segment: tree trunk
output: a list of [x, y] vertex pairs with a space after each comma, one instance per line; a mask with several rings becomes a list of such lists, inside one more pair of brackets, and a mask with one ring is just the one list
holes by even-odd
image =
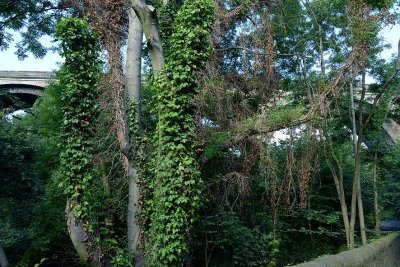
[[359, 219], [361, 236], [363, 245], [367, 244], [367, 239], [365, 223], [363, 204], [362, 200], [361, 183], [361, 148], [363, 140], [363, 136], [365, 128], [363, 121], [363, 102], [365, 98], [366, 88], [366, 77], [365, 66], [362, 72], [362, 94], [359, 107], [360, 107], [359, 112], [359, 134], [357, 142], [357, 152], [355, 155], [355, 168], [358, 168], [355, 172], [358, 176], [357, 181], [358, 179], [358, 189], [357, 193], [358, 205]]
[[[350, 247], [350, 225], [347, 206], [345, 197], [343, 181], [343, 172], [341, 164], [336, 155], [333, 149], [331, 142], [329, 138], [323, 130], [323, 133], [325, 136], [326, 143], [328, 147], [325, 147], [324, 150], [325, 158], [328, 166], [332, 174], [337, 192], [341, 208], [342, 216], [343, 221], [345, 229], [347, 246]], [[326, 151], [329, 150], [335, 164], [335, 166], [331, 161], [329, 156]]]
[[355, 165], [357, 169], [358, 167], [358, 171], [356, 172], [358, 176], [357, 181], [358, 181], [357, 200], [359, 216], [359, 220], [360, 226], [361, 237], [363, 245], [367, 244], [367, 239], [365, 222], [363, 204], [362, 200], [361, 185], [361, 177], [360, 173], [361, 169], [361, 148], [358, 153], [356, 161], [359, 163]]
[[5, 253], [1, 244], [0, 242], [0, 266], [3, 267], [10, 267], [10, 265], [8, 261]]
[[[143, 30], [139, 20], [133, 9], [129, 9], [129, 26], [127, 50], [127, 55], [125, 73], [125, 87], [130, 101], [136, 104], [137, 111], [136, 111], [139, 128], [141, 124], [140, 105], [141, 72], [141, 54]], [[128, 232], [128, 249], [132, 252], [138, 252], [140, 233], [140, 226], [136, 219], [136, 215], [140, 208], [139, 204], [140, 192], [137, 177], [137, 170], [132, 166], [129, 170], [128, 176], [129, 188], [128, 217], [127, 216]], [[137, 256], [135, 260], [139, 260]], [[136, 253], [138, 256], [140, 253]]]
[[350, 82], [350, 106], [351, 118], [350, 116], [352, 127], [353, 146], [353, 150], [355, 154], [355, 152], [357, 147], [357, 142], [356, 123], [355, 112], [354, 97], [354, 93], [353, 82], [353, 78]]
[[350, 246], [353, 247], [354, 247], [355, 240], [354, 242], [355, 225], [356, 215], [357, 203], [358, 184], [359, 185], [357, 178], [358, 180], [359, 175], [357, 173], [356, 175], [357, 169], [355, 166], [355, 173], [353, 179], [352, 195], [351, 202], [351, 209], [350, 228]]
[[364, 215], [362, 199], [361, 186], [361, 148], [363, 137], [364, 128], [362, 112], [363, 112], [363, 103], [365, 96], [366, 91], [365, 80], [365, 70], [363, 70], [362, 77], [362, 93], [359, 106], [359, 125], [358, 138], [356, 134], [357, 133], [355, 117], [354, 108], [354, 101], [353, 86], [351, 81], [350, 87], [351, 97], [352, 127], [354, 147], [354, 160], [355, 164], [354, 169], [353, 185], [352, 194], [351, 210], [350, 231], [350, 245], [354, 247], [354, 233], [356, 213], [356, 204], [358, 207], [360, 228], [362, 243], [366, 245], [367, 240]]
[[[356, 124], [355, 113], [353, 87], [353, 80], [351, 80], [350, 83], [350, 113], [351, 113], [350, 117], [352, 126], [352, 130], [353, 146], [354, 156], [356, 153], [358, 139], [357, 141]], [[357, 189], [354, 188], [355, 186], [359, 187], [357, 182], [356, 184], [355, 177], [353, 177], [353, 188], [352, 193], [351, 208], [350, 230], [349, 232], [350, 236], [349, 242], [349, 246], [352, 247], [354, 246], [354, 232], [355, 224], [356, 206], [355, 201]]]
[[326, 77], [326, 71], [324, 55], [323, 38], [322, 32], [322, 28], [321, 24], [318, 24], [319, 40], [320, 59], [321, 72], [324, 78]]
[[377, 152], [375, 152], [374, 161], [373, 180], [374, 196], [374, 200], [375, 220], [375, 234], [376, 236], [380, 236], [380, 214], [378, 196], [379, 196], [378, 191], [378, 187], [377, 183], [378, 179], [377, 170]]
[[158, 21], [155, 8], [145, 3], [141, 0], [132, 0], [131, 2], [132, 6], [141, 23], [143, 30], [145, 34], [152, 66], [153, 70], [153, 74], [156, 78], [162, 69], [164, 67], [165, 61], [162, 45], [159, 29]]
[[66, 215], [68, 230], [70, 238], [81, 260], [88, 266], [95, 267], [100, 266], [99, 252], [95, 249], [92, 236], [88, 232], [84, 226], [83, 222], [77, 221], [74, 214], [74, 210], [77, 203], [67, 201]]

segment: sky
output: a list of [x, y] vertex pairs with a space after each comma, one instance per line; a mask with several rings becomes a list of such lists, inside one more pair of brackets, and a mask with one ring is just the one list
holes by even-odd
[[400, 36], [400, 25], [398, 24], [392, 27], [386, 27], [380, 34], [384, 39], [392, 45], [392, 48], [381, 53], [381, 57], [386, 59], [391, 57], [390, 56], [393, 54], [397, 54], [397, 49], [398, 43]]
[[[58, 70], [60, 65], [63, 60], [57, 53], [49, 52], [47, 54], [43, 59], [35, 59], [31, 53], [28, 53], [28, 57], [22, 61], [18, 60], [16, 53], [15, 55], [16, 50], [15, 45], [21, 38], [19, 34], [13, 33], [14, 42], [10, 44], [9, 48], [5, 51], [0, 51], [0, 70], [19, 71], [51, 71]], [[49, 37], [42, 37], [41, 42], [46, 46], [52, 46], [52, 39]]]
[[[63, 60], [57, 53], [50, 52], [42, 59], [35, 59], [32, 54], [28, 54], [28, 58], [22, 61], [18, 60], [17, 56], [15, 54], [16, 49], [14, 44], [19, 41], [20, 37], [18, 34], [14, 33], [14, 42], [10, 44], [10, 48], [5, 51], [0, 51], [0, 70], [23, 71], [51, 71], [58, 70], [60, 65]], [[383, 38], [388, 42], [392, 44], [392, 48], [381, 53], [381, 57], [387, 59], [393, 54], [397, 54], [397, 43], [400, 37], [400, 25], [397, 25], [393, 27], [387, 27], [380, 33]], [[47, 46], [51, 46], [52, 45], [50, 37], [44, 37], [40, 40]]]

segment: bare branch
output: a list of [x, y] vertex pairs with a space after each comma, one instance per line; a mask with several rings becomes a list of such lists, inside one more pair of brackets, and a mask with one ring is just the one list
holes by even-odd
[[243, 50], [249, 52], [253, 54], [260, 55], [273, 55], [285, 57], [288, 56], [296, 56], [305, 57], [305, 55], [300, 53], [284, 53], [274, 52], [270, 53], [262, 52], [257, 52], [252, 49], [239, 46], [235, 46], [234, 47], [230, 47], [224, 48], [214, 49], [215, 51], [219, 51], [238, 50]]

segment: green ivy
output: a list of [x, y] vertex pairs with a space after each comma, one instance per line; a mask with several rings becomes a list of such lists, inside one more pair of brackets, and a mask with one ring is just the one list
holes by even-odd
[[156, 98], [159, 118], [156, 134], [156, 143], [157, 147], [153, 159], [153, 171], [155, 176], [152, 182], [153, 198], [146, 203], [150, 219], [149, 229], [147, 233], [147, 249], [151, 266], [182, 266], [189, 249], [188, 242], [189, 235], [196, 217], [196, 213], [200, 204], [201, 183], [196, 158], [196, 140], [194, 96], [199, 92], [196, 83], [196, 75], [203, 67], [211, 51], [209, 38], [214, 16], [214, 4], [212, 0], [194, 0], [186, 1], [177, 14], [174, 32], [171, 38], [168, 61], [155, 83], [157, 89]]
[[84, 222], [89, 231], [92, 231], [91, 226], [88, 222], [89, 199], [83, 194], [91, 185], [93, 174], [92, 158], [94, 153], [94, 145], [93, 138], [95, 129], [94, 120], [96, 119], [98, 111], [96, 86], [98, 82], [101, 68], [101, 63], [98, 58], [100, 49], [98, 43], [97, 38], [89, 27], [88, 23], [85, 19], [75, 18], [64, 18], [58, 25], [55, 32], [56, 36], [61, 43], [62, 50], [61, 55], [65, 58], [65, 62], [57, 74], [62, 91], [61, 98], [63, 103], [62, 110], [63, 115], [62, 132], [62, 151], [60, 156], [61, 168], [61, 172], [64, 179], [64, 187], [70, 203], [71, 207], [74, 211], [76, 218]]
[[62, 50], [61, 55], [65, 58], [65, 62], [57, 74], [62, 88], [63, 114], [63, 123], [61, 163], [62, 174], [65, 179], [64, 183], [65, 191], [69, 199], [70, 207], [74, 212], [77, 219], [83, 222], [88, 231], [96, 236], [94, 245], [101, 247], [103, 259], [108, 258], [112, 266], [131, 266], [126, 248], [121, 248], [121, 243], [115, 231], [115, 224], [112, 212], [102, 210], [103, 205], [111, 205], [113, 200], [104, 195], [104, 192], [94, 189], [95, 182], [92, 177], [98, 174], [92, 162], [96, 147], [94, 140], [96, 128], [96, 120], [98, 116], [97, 92], [96, 88], [101, 74], [102, 63], [99, 58], [100, 48], [97, 36], [90, 28], [87, 20], [79, 18], [66, 18], [59, 23], [56, 29], [56, 36], [61, 42]]

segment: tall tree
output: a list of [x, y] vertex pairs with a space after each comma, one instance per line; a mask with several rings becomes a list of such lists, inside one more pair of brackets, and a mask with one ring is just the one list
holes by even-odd
[[[138, 18], [133, 9], [129, 8], [129, 16], [128, 37], [126, 63], [125, 74], [125, 87], [127, 92], [131, 116], [135, 116], [130, 126], [130, 143], [133, 148], [131, 149], [140, 149], [140, 147], [135, 145], [133, 140], [138, 140], [142, 134], [141, 119], [141, 68], [142, 46], [143, 31], [142, 26]], [[140, 193], [137, 169], [133, 169], [131, 170], [137, 173], [128, 174], [129, 184], [129, 193], [128, 216], [128, 250], [135, 251], [139, 249], [139, 241], [141, 231], [137, 216], [140, 208]], [[142, 151], [134, 151], [135, 154], [140, 154]], [[136, 166], [137, 166], [139, 162], [135, 162]]]
[[196, 1], [185, 1], [177, 14], [173, 33], [170, 42], [170, 49], [168, 59], [164, 67], [160, 71], [165, 59], [161, 49], [162, 44], [159, 38], [160, 35], [154, 9], [141, 1], [133, 1], [132, 6], [141, 21], [148, 44], [151, 48], [150, 52], [157, 91], [157, 108], [159, 119], [157, 124], [156, 141], [156, 150], [153, 157], [154, 170], [153, 195], [151, 203], [144, 204], [150, 208], [148, 242], [146, 248], [149, 254], [150, 266], [178, 266], [182, 265], [189, 250], [187, 240], [192, 229], [199, 204], [200, 196], [200, 179], [196, 164], [196, 150], [195, 117], [192, 99], [197, 91], [195, 73], [201, 70], [209, 54], [209, 39], [213, 18], [214, 7], [212, 1]]
[[61, 165], [62, 173], [65, 179], [68, 202], [66, 211], [68, 227], [71, 239], [81, 259], [94, 267], [101, 261], [99, 253], [93, 243], [94, 241], [92, 226], [88, 216], [90, 201], [85, 194], [87, 189], [91, 186], [93, 175], [92, 161], [94, 150], [93, 138], [94, 134], [94, 121], [97, 115], [96, 88], [100, 73], [99, 48], [97, 39], [90, 29], [86, 21], [78, 18], [62, 19], [57, 27], [56, 35], [61, 42], [62, 50], [61, 55], [65, 57], [65, 63], [58, 73], [62, 89], [63, 111], [63, 143], [61, 155]]

